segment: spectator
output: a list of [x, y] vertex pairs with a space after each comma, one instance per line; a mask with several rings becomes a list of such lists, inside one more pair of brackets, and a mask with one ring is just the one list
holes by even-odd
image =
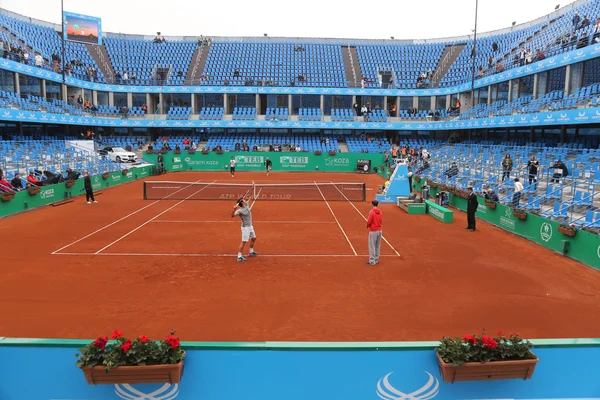
[[79, 106], [83, 106], [83, 99], [81, 95], [79, 95], [77, 101], [77, 102]]
[[598, 18], [595, 24], [594, 24], [592, 32], [593, 36], [592, 42], [595, 43], [599, 43], [600, 41], [600, 18]]
[[4, 176], [1, 176], [0, 179], [0, 191], [5, 192], [11, 192], [15, 190], [12, 185], [10, 185], [12, 184], [5, 180]]
[[123, 74], [123, 83], [127, 84], [129, 79], [129, 76], [127, 71], [126, 70]]
[[132, 77], [130, 77], [133, 82], [134, 80], [134, 84], [137, 77], [135, 71], [132, 71], [131, 76]]
[[537, 177], [539, 165], [539, 161], [535, 160], [535, 156], [531, 156], [531, 158], [524, 169], [527, 168], [528, 170], [528, 180], [530, 185], [534, 184], [534, 190], [537, 190]]
[[21, 178], [19, 173], [16, 173], [11, 181], [11, 185], [17, 190], [22, 190], [23, 188], [23, 186]]
[[478, 78], [480, 78], [484, 77], [484, 73], [483, 66], [479, 66], [478, 69]]
[[568, 171], [569, 173], [567, 166], [560, 160], [558, 160], [558, 161], [550, 167], [554, 169], [554, 172], [552, 178], [552, 182], [555, 183], [559, 183], [561, 179], [562, 179], [568, 176]]
[[520, 182], [519, 178], [515, 178], [514, 181], [514, 192], [512, 200], [512, 204], [516, 209], [519, 205], [520, 200], [522, 191], [524, 190], [523, 184]]
[[545, 59], [545, 55], [542, 51], [541, 49], [537, 49], [536, 52], [536, 56], [535, 60], [538, 61], [544, 60]]
[[35, 66], [39, 68], [41, 68], [43, 64], [43, 57], [38, 53], [36, 53], [35, 60]]
[[457, 164], [454, 162], [453, 162], [448, 170], [446, 170], [445, 175], [449, 178], [451, 178], [458, 175], [459, 171]]
[[496, 73], [499, 73], [504, 72], [505, 68], [503, 64], [501, 63], [503, 62], [498, 62], [496, 65]]
[[499, 198], [497, 194], [495, 193], [493, 189], [489, 188], [486, 193], [485, 195], [485, 199], [490, 200], [495, 202], [499, 202]]
[[577, 30], [581, 19], [578, 13], [576, 11], [573, 17], [572, 22], [573, 30]]
[[179, 78], [183, 77], [183, 73], [180, 69], [177, 73], [177, 77]]
[[361, 115], [364, 116], [367, 114], [368, 110], [367, 106], [365, 105], [363, 105], [361, 109]]
[[28, 176], [27, 178], [27, 182], [32, 185], [38, 186], [42, 186], [42, 182], [36, 178], [35, 177], [33, 171], [30, 171]]
[[587, 16], [584, 16], [583, 21], [581, 23], [580, 29], [584, 29], [588, 27], [591, 23]]
[[531, 64], [533, 59], [531, 50], [528, 49], [526, 53], [525, 58], [526, 64]]
[[501, 164], [503, 173], [502, 178], [502, 182], [506, 181], [505, 180], [505, 179], [510, 178], [510, 173], [512, 170], [514, 164], [509, 154], [506, 154]]
[[121, 73], [117, 71], [115, 75], [116, 83], [119, 84], [121, 83], [122, 78]]
[[577, 44], [576, 48], [579, 49], [588, 46], [589, 42], [589, 39], [586, 32], [583, 32], [583, 33]]
[[519, 65], [522, 66], [525, 64], [525, 60], [526, 52], [525, 48], [522, 45], [519, 50], [519, 56], [518, 54], [519, 61]]
[[146, 104], [144, 104], [146, 103], [142, 104], [141, 108], [143, 113], [146, 114], [147, 114], [147, 110], [148, 108]]

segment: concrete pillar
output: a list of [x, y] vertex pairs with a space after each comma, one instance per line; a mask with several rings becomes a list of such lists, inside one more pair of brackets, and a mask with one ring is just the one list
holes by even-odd
[[228, 95], [226, 92], [223, 96], [223, 102], [224, 114], [229, 114], [228, 105]]
[[132, 108], [133, 104], [133, 94], [130, 92], [128, 92], [127, 95], [127, 106], [130, 110]]
[[430, 110], [436, 110], [436, 96], [431, 96], [430, 105]]
[[191, 95], [191, 104], [192, 114], [193, 114], [197, 113], [196, 108], [196, 96], [193, 92]]
[[560, 143], [564, 143], [565, 141], [566, 133], [566, 129], [567, 129], [565, 125], [563, 125], [561, 126], [560, 135]]
[[97, 91], [95, 90], [93, 91], [92, 92], [92, 104], [97, 105], [98, 101], [97, 100]]
[[68, 95], [67, 86], [65, 84], [61, 84], [61, 100], [66, 101], [67, 101], [68, 97]]
[[451, 105], [453, 106], [455, 106], [451, 104], [452, 102], [452, 96], [450, 95], [446, 95], [446, 109], [448, 109]]
[[492, 100], [491, 97], [492, 91], [491, 86], [492, 85], [488, 86], [488, 90], [487, 103], [488, 106], [492, 104]]
[[288, 94], [288, 115], [291, 116], [292, 114], [292, 95], [290, 94]]
[[509, 104], [512, 100], [512, 80], [509, 80], [508, 83], [508, 102]]
[[260, 96], [259, 94], [255, 94], [255, 106], [257, 111], [257, 115], [261, 114], [260, 113], [261, 107], [261, 101]]
[[400, 97], [398, 96], [396, 96], [396, 107], [397, 111], [396, 113], [396, 117], [399, 117], [400, 105]]
[[534, 127], [530, 127], [529, 130], [529, 142], [533, 142], [534, 140], [535, 129]]
[[41, 82], [41, 96], [42, 98], [46, 98], [46, 80], [42, 79]]
[[538, 80], [538, 74], [534, 74], [533, 92], [533, 99], [537, 99]]
[[20, 83], [19, 78], [20, 74], [16, 72], [15, 72], [14, 76], [15, 82], [15, 93], [20, 94]]
[[154, 106], [152, 99], [152, 97], [150, 93], [146, 93], [146, 105], [148, 108], [148, 113], [153, 113], [151, 112], [155, 109]]
[[413, 99], [413, 108], [417, 108], [418, 110], [418, 102], [419, 98], [416, 96], [414, 96]]
[[566, 68], [565, 86], [564, 91], [565, 96], [568, 96], [571, 84], [571, 65], [567, 65]]
[[[163, 94], [161, 91], [159, 94], [159, 105], [161, 109], [160, 111], [161, 115], [163, 112], [164, 114], [165, 106], [163, 102]], [[155, 112], [156, 114], [156, 111]]]
[[324, 95], [320, 95], [320, 105], [321, 115], [323, 116], [325, 115], [324, 104]]
[[114, 92], [109, 92], [108, 95], [109, 106], [112, 107], [114, 106]]

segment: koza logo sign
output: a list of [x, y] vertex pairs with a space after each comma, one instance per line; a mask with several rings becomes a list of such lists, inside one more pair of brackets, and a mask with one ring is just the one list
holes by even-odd
[[47, 189], [42, 191], [41, 190], [40, 195], [41, 199], [48, 199], [54, 197], [54, 189]]
[[393, 372], [389, 373], [378, 381], [376, 392], [379, 398], [386, 400], [428, 400], [436, 397], [439, 393], [439, 381], [434, 377], [429, 372], [425, 371], [429, 378], [427, 382], [419, 389], [410, 393], [405, 393], [397, 389], [392, 385], [390, 384], [389, 379]]
[[350, 159], [348, 158], [327, 158], [325, 162], [327, 166], [346, 166], [350, 165]]
[[540, 235], [541, 239], [545, 242], [548, 242], [552, 237], [553, 231], [552, 227], [548, 222], [545, 222], [541, 225], [540, 230]]

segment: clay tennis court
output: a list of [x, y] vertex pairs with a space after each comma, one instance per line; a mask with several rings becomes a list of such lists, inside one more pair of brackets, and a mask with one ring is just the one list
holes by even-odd
[[240, 239], [240, 220], [230, 217], [235, 200], [184, 200], [196, 190], [215, 191], [208, 183], [275, 184], [346, 182], [366, 183], [368, 200], [384, 180], [376, 175], [309, 173], [239, 173], [233, 179], [226, 173], [197, 173], [187, 172], [151, 177], [155, 181], [202, 182], [169, 200], [144, 200], [142, 180], [103, 191], [96, 205], [88, 205], [81, 199], [60, 207], [48, 207], [0, 220], [3, 247], [0, 275], [0, 335], [13, 337], [92, 338], [119, 329], [130, 335], [143, 334], [161, 337], [172, 328], [185, 340], [210, 341], [397, 341], [436, 340], [445, 335], [458, 335], [483, 328], [513, 330], [529, 338], [600, 337], [600, 273], [480, 221], [476, 234], [465, 230], [466, 215], [455, 210], [455, 223], [446, 225], [426, 215], [408, 215], [394, 205], [383, 205], [385, 239], [379, 266], [364, 265], [368, 257], [365, 218], [371, 206], [369, 202], [353, 201], [323, 193], [324, 198], [301, 201], [257, 200], [252, 207], [259, 256], [241, 264], [234, 259]]

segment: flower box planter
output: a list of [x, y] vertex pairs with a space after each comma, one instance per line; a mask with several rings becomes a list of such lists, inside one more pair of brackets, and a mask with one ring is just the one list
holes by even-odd
[[489, 200], [485, 200], [485, 204], [487, 208], [492, 209], [496, 209], [497, 205], [497, 203], [493, 201]]
[[65, 183], [66, 188], [70, 188], [74, 186], [75, 185], [75, 181], [71, 179], [69, 181], [68, 179]]
[[102, 177], [104, 180], [108, 179], [109, 175], [111, 175], [107, 172], [106, 172], [102, 174]]
[[0, 198], [2, 202], [7, 202], [13, 199], [15, 195], [15, 193], [13, 192], [6, 192], [2, 194]]
[[427, 180], [427, 185], [431, 188], [436, 188], [438, 187], [437, 183], [431, 180]]
[[440, 190], [441, 191], [447, 192], [449, 189], [447, 185], [440, 185], [438, 186]]
[[565, 235], [570, 237], [574, 237], [576, 235], [577, 231], [574, 227], [572, 227], [569, 225], [564, 225], [564, 224], [558, 226], [558, 231]]
[[320, 151], [315, 151], [314, 154], [316, 155], [320, 155], [323, 153]]
[[223, 151], [221, 150], [216, 150], [215, 153], [219, 155], [223, 154]]
[[526, 220], [527, 216], [527, 214], [524, 210], [514, 209], [513, 210], [513, 216], [518, 219], [522, 220]]
[[107, 372], [104, 366], [90, 367], [86, 367], [82, 368], [84, 374], [88, 384], [94, 385], [101, 384], [129, 384], [152, 383], [179, 383], [183, 374], [184, 361], [182, 361], [177, 364], [165, 365], [125, 366], [113, 368]]
[[195, 150], [188, 150], [188, 152], [187, 150], [188, 154], [193, 155], [191, 154], [195, 154]]
[[207, 150], [202, 150], [202, 154], [204, 155], [208, 155], [209, 153], [209, 151]]
[[128, 169], [124, 169], [123, 171], [122, 169], [122, 174], [125, 175], [127, 175], [129, 171]]
[[421, 177], [419, 176], [415, 176], [414, 178], [415, 182], [419, 183], [420, 181], [421, 183]]
[[174, 154], [181, 154], [181, 150], [174, 150]]
[[34, 196], [38, 194], [41, 190], [40, 187], [36, 186], [35, 186], [28, 188], [28, 192], [30, 196]]
[[336, 152], [334, 151], [330, 151], [328, 154], [332, 156], [335, 156], [336, 154]]
[[516, 379], [531, 379], [533, 375], [535, 368], [539, 360], [537, 358], [533, 359], [502, 361], [492, 361], [484, 363], [476, 362], [469, 362], [456, 367], [451, 363], [447, 363], [437, 354], [439, 370], [444, 382], [451, 383], [463, 381], [493, 380]]

